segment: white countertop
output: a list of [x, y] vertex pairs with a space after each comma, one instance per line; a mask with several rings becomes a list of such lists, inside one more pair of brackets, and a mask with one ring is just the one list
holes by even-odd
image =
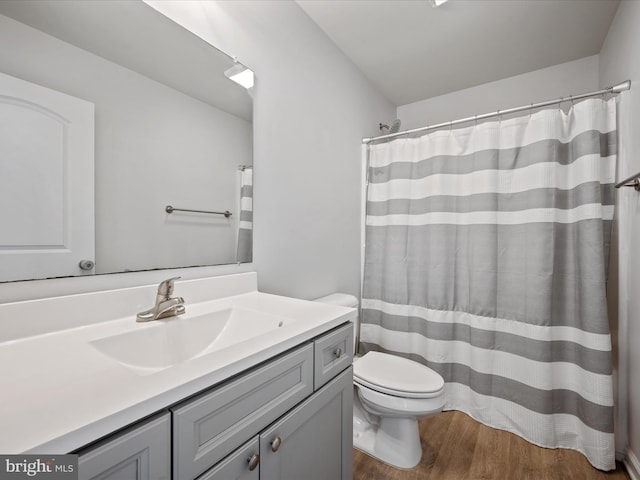
[[[136, 329], [155, 328], [154, 322], [135, 323], [135, 309], [130, 315], [98, 323], [91, 323], [55, 331], [49, 326], [41, 333], [22, 336], [0, 342], [0, 452], [5, 454], [20, 453], [67, 453], [245, 370], [308, 340], [342, 323], [355, 320], [355, 309], [299, 300], [254, 291], [191, 304], [186, 302], [187, 312], [184, 317], [218, 309], [240, 306], [244, 309], [267, 313], [294, 320], [275, 330], [156, 372], [141, 373], [104, 355], [89, 343], [93, 340]], [[0, 323], [16, 320], [5, 316], [22, 311], [13, 304], [10, 309], [0, 309]], [[166, 321], [181, 322], [181, 316]], [[90, 317], [92, 311], [80, 312]], [[25, 304], [26, 313], [33, 314]], [[175, 293], [180, 295], [180, 284]]]

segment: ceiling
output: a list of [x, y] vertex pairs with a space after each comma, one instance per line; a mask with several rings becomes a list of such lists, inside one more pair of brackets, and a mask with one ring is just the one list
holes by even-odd
[[581, 58], [599, 53], [620, 0], [451, 0], [435, 9], [428, 0], [297, 0], [298, 4], [338, 47], [388, 99], [398, 106]]

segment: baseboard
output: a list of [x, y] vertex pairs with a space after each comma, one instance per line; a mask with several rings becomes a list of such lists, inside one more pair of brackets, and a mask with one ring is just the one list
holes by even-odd
[[623, 462], [629, 476], [631, 480], [640, 480], [640, 462], [632, 450], [628, 450]]

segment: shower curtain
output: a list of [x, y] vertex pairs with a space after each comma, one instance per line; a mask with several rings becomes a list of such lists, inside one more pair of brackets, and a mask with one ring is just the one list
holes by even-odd
[[378, 350], [413, 358], [440, 373], [446, 381], [446, 409], [462, 410], [486, 425], [512, 432], [540, 446], [570, 448], [582, 452], [597, 469], [615, 469], [614, 451], [611, 347], [605, 293], [609, 243], [613, 214], [616, 153], [615, 101], [596, 98], [577, 103], [566, 112], [558, 108], [512, 119], [481, 124], [467, 128], [442, 130], [417, 138], [405, 138], [370, 146], [366, 214], [366, 240], [362, 308], [361, 351]]
[[251, 167], [244, 167], [241, 173], [240, 192], [240, 210], [238, 226], [238, 239], [236, 261], [238, 263], [248, 263], [252, 261], [252, 254], [253, 212], [252, 207], [253, 185], [253, 172]]

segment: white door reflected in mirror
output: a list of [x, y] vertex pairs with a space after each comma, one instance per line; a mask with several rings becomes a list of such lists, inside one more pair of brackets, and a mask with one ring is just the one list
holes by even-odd
[[94, 256], [94, 104], [5, 74], [0, 74], [0, 204], [2, 208], [0, 212], [0, 281], [30, 279], [91, 273], [91, 269], [82, 269], [81, 262]]

